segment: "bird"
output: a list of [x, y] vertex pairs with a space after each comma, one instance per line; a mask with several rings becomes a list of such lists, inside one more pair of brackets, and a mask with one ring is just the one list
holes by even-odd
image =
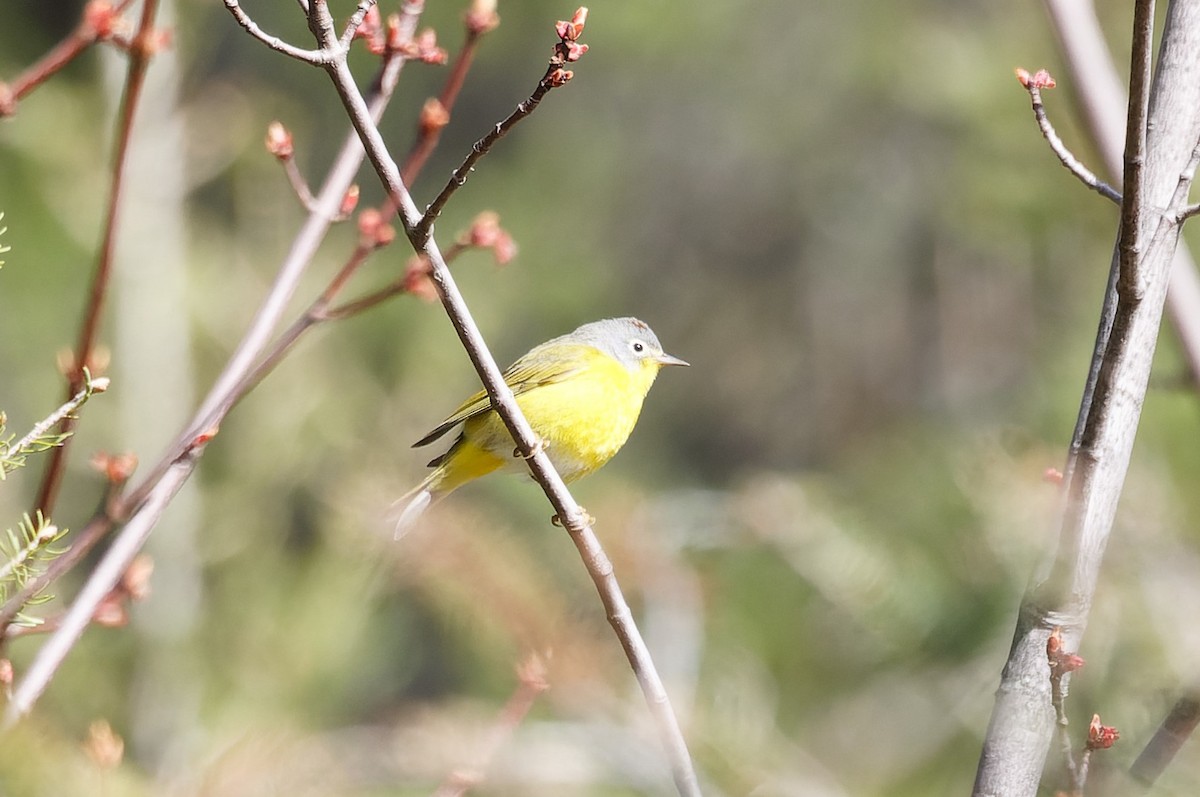
[[[534, 347], [505, 370], [502, 375], [545, 452], [565, 483], [570, 483], [599, 469], [623, 447], [637, 422], [644, 399], [663, 366], [689, 366], [683, 359], [667, 354], [648, 324], [630, 316], [595, 321]], [[434, 469], [420, 484], [400, 499], [395, 534], [397, 539], [409, 531], [426, 509], [462, 485], [498, 470], [520, 469], [525, 465], [508, 430], [484, 390], [480, 390], [462, 403], [455, 411], [412, 446], [416, 448], [427, 446], [461, 425], [460, 433], [447, 450], [427, 464]]]

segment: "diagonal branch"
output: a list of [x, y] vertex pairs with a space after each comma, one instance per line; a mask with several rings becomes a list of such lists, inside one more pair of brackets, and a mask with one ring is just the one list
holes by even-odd
[[552, 76], [557, 67], [552, 64], [529, 97], [520, 103], [508, 117], [498, 124], [486, 135], [475, 143], [461, 165], [453, 172], [449, 181], [420, 218], [414, 229], [414, 242], [423, 240], [429, 237], [433, 224], [453, 194], [465, 184], [476, 163], [488, 153], [494, 144], [520, 122], [534, 111], [548, 92], [557, 85], [552, 80]]
[[[683, 795], [700, 795], [698, 781], [683, 735], [662, 682], [614, 574], [614, 570], [587, 519], [540, 446], [475, 323], [434, 239], [420, 228], [422, 218], [376, 126], [370, 120], [347, 63], [336, 60], [325, 67], [379, 177], [398, 208], [407, 235], [417, 252], [428, 259], [431, 275], [449, 317], [498, 412], [528, 462], [534, 479], [541, 485], [578, 549], [644, 694], [671, 763], [676, 788]], [[310, 0], [310, 28], [322, 46], [333, 46], [333, 28], [325, 0]]]
[[1200, 693], [1189, 689], [1176, 703], [1158, 730], [1131, 766], [1130, 773], [1140, 784], [1147, 787], [1152, 786], [1200, 724]]
[[[168, 501], [191, 474], [203, 450], [198, 441], [207, 442], [247, 387], [246, 377], [269, 342], [271, 334], [331, 223], [342, 198], [362, 163], [363, 150], [354, 131], [349, 133], [316, 200], [316, 208], [309, 216], [296, 237], [253, 321], [193, 418], [139, 485], [108, 505], [77, 534], [70, 549], [48, 565], [48, 569], [0, 607], [0, 629], [8, 625], [31, 596], [75, 566], [117, 523], [128, 522], [100, 563], [122, 555], [119, 547], [125, 539], [143, 534], [145, 517], [157, 518], [156, 509], [165, 494]], [[395, 55], [385, 60], [372, 85], [367, 105], [372, 120], [380, 119], [390, 100], [406, 59]], [[49, 680], [71, 646], [56, 643], [42, 648], [35, 659], [40, 677]], [[401, 7], [401, 35], [411, 36], [424, 4], [418, 0], [409, 0]], [[93, 571], [87, 585], [103, 583], [111, 572], [124, 572], [120, 567]], [[107, 594], [98, 587], [86, 595]], [[45, 684], [32, 692], [31, 704]], [[82, 592], [76, 603], [85, 600]]]

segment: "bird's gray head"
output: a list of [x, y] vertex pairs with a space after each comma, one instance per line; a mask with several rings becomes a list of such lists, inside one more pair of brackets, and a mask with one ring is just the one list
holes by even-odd
[[626, 317], [601, 320], [585, 324], [563, 338], [593, 346], [611, 356], [632, 372], [639, 371], [649, 363], [653, 363], [660, 367], [666, 365], [689, 365], [684, 361], [665, 353], [657, 337], [647, 324], [635, 318]]

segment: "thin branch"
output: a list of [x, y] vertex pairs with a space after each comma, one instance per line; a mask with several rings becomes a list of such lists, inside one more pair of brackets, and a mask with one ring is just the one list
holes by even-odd
[[[353, 130], [348, 135], [317, 198], [317, 208], [302, 226], [270, 289], [245, 335], [193, 418], [139, 485], [118, 499], [105, 502], [105, 508], [77, 533], [70, 549], [49, 564], [46, 571], [0, 607], [0, 629], [8, 626], [29, 597], [73, 568], [120, 521], [139, 522], [166, 492], [173, 496], [178, 489], [175, 478], [187, 479], [200, 453], [195, 441], [216, 428], [241, 397], [237, 391], [266, 345], [270, 335], [330, 225], [341, 199], [351, 184], [363, 159], [363, 150]], [[390, 101], [406, 59], [394, 55], [386, 58], [371, 85], [368, 103], [371, 118], [378, 121]], [[409, 0], [401, 8], [400, 35], [411, 37], [423, 7], [421, 0]], [[127, 525], [119, 539], [133, 534]], [[179, 475], [181, 466], [187, 472]]]
[[241, 27], [253, 37], [273, 50], [303, 62], [319, 66], [327, 64], [332, 58], [341, 57], [346, 48], [340, 45], [333, 51], [322, 50], [308, 50], [294, 46], [275, 36], [268, 34], [242, 9], [238, 0], [223, 0], [226, 7]]
[[[68, 377], [68, 398], [80, 390], [85, 379], [84, 374], [92, 358], [112, 272], [126, 163], [132, 138], [133, 126], [147, 68], [154, 51], [151, 41], [158, 0], [144, 0], [134, 41], [138, 45], [130, 48], [128, 68], [117, 126], [111, 178], [102, 239], [98, 251], [83, 322], [74, 351], [74, 359]], [[70, 446], [69, 438], [51, 452], [35, 501], [34, 510], [52, 516], [61, 483]], [[60, 433], [68, 434], [74, 429], [74, 420], [66, 415], [59, 428]]]
[[[165, 455], [122, 503], [128, 507], [136, 507], [152, 492], [174, 458], [183, 452], [196, 435], [219, 424], [241, 397], [240, 390], [267, 346], [295, 291], [332, 223], [338, 217], [342, 199], [353, 182], [364, 158], [364, 151], [353, 128], [348, 133], [315, 200], [314, 208], [303, 224], [278, 270], [272, 285], [241, 340], [191, 421], [170, 446]], [[369, 118], [378, 123], [390, 101], [406, 61], [396, 53], [388, 52], [371, 86], [367, 100]], [[402, 7], [400, 15], [400, 33], [403, 38], [411, 38], [423, 8], [423, 0], [409, 0]]]
[[1070, 736], [1069, 721], [1065, 703], [1066, 697], [1066, 691], [1062, 673], [1051, 673], [1052, 702], [1055, 710], [1056, 725], [1059, 747], [1067, 772], [1069, 781], [1073, 784], [1077, 782], [1079, 772], [1076, 763]]
[[285, 173], [292, 188], [304, 209], [311, 213], [316, 211], [317, 203], [306, 180], [300, 171], [293, 158], [281, 159]]
[[[1055, 130], [1046, 113], [1041, 96], [1041, 87], [1053, 88], [1055, 82], [1042, 70], [1032, 77], [1024, 70], [1017, 70], [1018, 79], [1026, 89], [1030, 97], [1032, 109], [1041, 132], [1062, 165], [1088, 187], [1117, 204], [1121, 205], [1121, 194], [1099, 178], [1072, 154]], [[1045, 74], [1043, 81], [1037, 79]]]
[[1161, 213], [1153, 236], [1147, 246], [1147, 253], [1152, 253], [1160, 246], [1164, 245], [1172, 231], [1178, 229], [1187, 207], [1186, 202], [1198, 168], [1200, 168], [1200, 143], [1192, 151], [1188, 161], [1179, 174], [1175, 190], [1165, 209]]
[[[341, 60], [325, 67], [367, 152], [370, 161], [397, 206], [410, 242], [430, 263], [431, 275], [450, 319], [497, 410], [578, 549], [642, 689], [669, 758], [677, 788], [682, 795], [700, 795], [698, 781], [683, 735], [658, 672], [614, 575], [614, 571], [586, 516], [560, 478], [517, 404], [464, 301], [435, 241], [419, 226], [433, 217], [422, 218], [376, 126], [371, 123], [348, 66]], [[310, 28], [327, 47], [332, 36], [332, 24], [325, 0], [311, 0]]]
[[95, 394], [104, 392], [109, 386], [109, 380], [103, 377], [94, 379], [85, 368], [84, 373], [84, 384], [76, 394], [47, 417], [38, 423], [22, 438], [11, 445], [3, 446], [5, 454], [25, 451], [33, 442], [47, 434], [50, 430], [64, 419], [73, 415], [75, 411], [90, 399]]
[[97, 607], [112, 591], [139, 552], [164, 511], [187, 479], [208, 440], [204, 439], [171, 466], [163, 480], [163, 489], [158, 490], [115, 540], [91, 574], [69, 610], [62, 616], [60, 626], [39, 650], [19, 684], [15, 687], [0, 724], [5, 729], [10, 728], [29, 711], [48, 685], [60, 665], [90, 623]]
[[0, 83], [0, 116], [12, 115], [16, 110], [16, 104], [38, 86], [57, 73], [94, 44], [110, 36], [114, 25], [126, 8], [131, 4], [133, 0], [122, 0], [113, 6], [94, 13], [91, 8], [85, 7], [82, 20], [73, 32], [8, 84]]
[[533, 112], [546, 94], [556, 86], [551, 80], [551, 76], [557, 68], [552, 64], [531, 95], [525, 100], [518, 104], [515, 110], [504, 120], [495, 126], [492, 131], [476, 142], [463, 162], [453, 173], [446, 185], [429, 206], [414, 228], [414, 245], [420, 247], [417, 241], [421, 241], [429, 237], [433, 225], [452, 195], [465, 184], [476, 163], [489, 152], [493, 145], [517, 124]]
[[1200, 724], [1200, 694], [1192, 690], [1182, 696], [1176, 703], [1160, 727], [1130, 768], [1130, 775], [1146, 787], [1152, 786]]
[[348, 52], [355, 33], [361, 25], [365, 16], [370, 9], [376, 5], [376, 0], [360, 0], [355, 11], [349, 19], [339, 40], [340, 48], [343, 53]]

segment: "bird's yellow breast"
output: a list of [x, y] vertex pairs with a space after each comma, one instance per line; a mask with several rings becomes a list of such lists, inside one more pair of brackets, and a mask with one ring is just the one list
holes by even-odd
[[[658, 368], [649, 363], [633, 373], [609, 356], [596, 352], [580, 370], [561, 380], [537, 386], [521, 393], [515, 398], [534, 431], [544, 442], [546, 452], [564, 480], [569, 482], [588, 474], [605, 464], [626, 442], [638, 419], [644, 398], [655, 378]], [[513, 453], [512, 439], [495, 411], [491, 411], [467, 421], [464, 427], [464, 437], [486, 451], [511, 461]], [[520, 465], [520, 459], [511, 464]]]

